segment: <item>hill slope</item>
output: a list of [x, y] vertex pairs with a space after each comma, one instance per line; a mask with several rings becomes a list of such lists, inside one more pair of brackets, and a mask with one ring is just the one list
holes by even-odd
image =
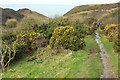
[[14, 9], [4, 8], [6, 9], [1, 8], [2, 10], [2, 24], [5, 24], [6, 23], [8, 19], [15, 19], [19, 22], [20, 21], [25, 17], [29, 17], [29, 16], [33, 18], [39, 18], [41, 20], [48, 20], [48, 17], [45, 16], [41, 14], [34, 11], [30, 10], [26, 8], [22, 9], [17, 10], [19, 11], [12, 10]]
[[64, 13], [64, 17], [67, 17], [71, 19], [79, 19], [81, 21], [85, 21], [83, 20], [87, 17], [93, 17], [97, 19], [99, 19], [106, 23], [116, 23], [114, 24], [118, 23], [117, 19], [118, 20], [117, 16], [118, 18], [118, 10], [119, 6], [118, 8], [118, 3], [114, 3], [112, 4], [97, 4], [87, 5], [77, 6], [72, 9], [65, 14]]
[[31, 14], [35, 14], [42, 17], [47, 17], [43, 15], [34, 11], [29, 10], [31, 9], [23, 8], [23, 9], [19, 9], [18, 12], [19, 13], [23, 15], [27, 15], [26, 16]]
[[5, 24], [8, 19], [16, 19], [17, 21], [21, 21], [24, 16], [25, 15], [23, 15], [12, 9], [6, 8], [7, 9], [2, 9], [2, 24]]

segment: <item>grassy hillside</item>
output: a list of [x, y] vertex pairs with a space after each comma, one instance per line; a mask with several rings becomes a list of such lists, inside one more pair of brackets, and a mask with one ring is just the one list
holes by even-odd
[[[100, 78], [102, 74], [104, 71], [102, 62], [100, 54], [99, 54], [102, 49], [101, 50], [95, 40], [95, 33], [99, 27], [98, 33], [99, 33], [101, 37], [101, 42], [105, 45], [106, 49], [109, 54], [115, 72], [117, 73], [118, 69], [117, 67], [118, 65], [117, 55], [114, 50], [113, 43], [115, 43], [115, 47], [116, 51], [119, 51], [119, 45], [117, 41], [118, 32], [116, 32], [118, 29], [117, 18], [119, 15], [117, 4], [113, 3], [115, 4], [109, 4], [89, 5], [77, 6], [64, 15], [64, 16], [52, 18], [49, 18], [43, 15], [25, 8], [17, 11], [15, 11], [11, 9], [6, 9], [5, 11], [11, 13], [5, 13], [5, 19], [2, 31], [2, 53], [4, 54], [1, 54], [3, 59], [1, 59], [2, 69], [2, 73], [0, 77], [7, 78]], [[102, 22], [98, 28], [97, 24], [97, 21], [99, 18], [101, 23]], [[110, 37], [112, 42], [108, 41], [107, 36], [110, 40]], [[20, 15], [24, 16], [21, 19]], [[106, 35], [106, 38], [103, 37], [103, 35]]]
[[2, 15], [3, 13], [2, 18], [2, 24], [6, 24], [7, 20], [15, 19], [16, 21], [20, 22], [23, 18], [27, 17], [31, 17], [35, 19], [39, 19], [41, 22], [42, 20], [45, 21], [49, 19], [49, 18], [41, 14], [34, 11], [32, 11], [26, 8], [24, 9], [19, 9], [18, 11], [12, 10], [14, 9], [4, 8], [6, 9], [1, 8], [2, 10]]
[[49, 18], [48, 17], [36, 12], [26, 8], [22, 9], [20, 9], [17, 11], [16, 11], [12, 9], [7, 8], [5, 9], [1, 8], [3, 16], [2, 14], [2, 27], [3, 29], [2, 30], [4, 35], [5, 30], [6, 32], [11, 31], [11, 32], [14, 31], [19, 31], [20, 33], [21, 29], [25, 29], [30, 27], [34, 25], [35, 24], [41, 24], [41, 23], [49, 21]]
[[12, 9], [6, 8], [7, 9], [2, 9], [2, 24], [5, 24], [8, 19], [16, 19], [17, 21], [21, 21], [24, 17], [25, 16]]
[[[74, 19], [79, 19], [82, 23], [87, 17], [91, 17], [91, 16], [95, 18], [95, 19], [99, 19], [105, 23], [109, 23], [110, 25], [110, 23], [117, 24], [118, 22], [118, 18], [117, 20], [118, 15], [117, 12], [119, 11], [118, 8], [118, 3], [115, 3], [111, 4], [97, 4], [87, 5], [77, 6], [72, 9], [65, 14], [64, 13], [64, 17], [67, 17], [73, 20]], [[110, 19], [109, 21], [107, 20]]]
[[[28, 57], [31, 57], [29, 56], [24, 58], [20, 61], [13, 64], [8, 68], [6, 69], [7, 71], [1, 75], [3, 75], [3, 78], [34, 78], [32, 77], [37, 78], [99, 78], [102, 72], [103, 67], [101, 62], [99, 53], [99, 48], [97, 44], [94, 39], [94, 36], [89, 36], [85, 38], [86, 44], [86, 46], [85, 50], [80, 50], [76, 52], [68, 50], [63, 49], [62, 52], [59, 52], [55, 50], [53, 50], [48, 46], [40, 51], [40, 54], [43, 54], [40, 58], [34, 61], [27, 62]], [[38, 52], [35, 52], [32, 56], [39, 54]], [[47, 56], [51, 53], [52, 51], [52, 55], [51, 56]]]
[[31, 10], [26, 8], [22, 8], [24, 9], [19, 9], [18, 12], [19, 13], [28, 17], [33, 17], [31, 18], [38, 19], [38, 17], [40, 21], [45, 21], [49, 19], [48, 17], [44, 15]]
[[77, 6], [75, 7], [65, 14], [64, 15], [64, 16], [76, 13], [84, 11], [97, 10], [101, 10], [102, 9], [107, 10], [118, 7], [118, 4], [114, 3], [116, 4], [99, 4], [87, 5]]
[[34, 14], [38, 15], [42, 17], [46, 17], [46, 16], [41, 14], [34, 11], [29, 10], [31, 9], [24, 8], [23, 9], [19, 9], [18, 12], [21, 14], [26, 15], [30, 14]]

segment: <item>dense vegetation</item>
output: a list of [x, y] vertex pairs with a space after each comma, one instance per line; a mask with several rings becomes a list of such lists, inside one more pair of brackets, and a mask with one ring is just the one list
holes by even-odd
[[104, 28], [104, 30], [102, 26], [101, 30], [102, 28], [104, 33], [105, 34], [110, 42], [114, 42], [114, 47], [117, 52], [119, 52], [120, 51], [120, 47], [118, 35], [119, 33], [118, 28], [119, 24], [107, 24]]
[[[98, 54], [99, 50], [97, 43], [95, 43], [94, 36], [89, 36], [85, 38], [86, 46], [85, 50], [71, 51], [67, 49], [62, 49], [62, 48], [57, 50], [55, 49], [51, 49], [50, 46], [45, 47], [40, 50], [42, 51], [36, 50], [33, 55], [24, 57], [22, 60], [17, 62], [13, 64], [8, 68], [6, 68], [6, 72], [5, 72], [1, 75], [5, 78], [39, 78], [99, 78], [101, 74], [103, 67], [100, 59], [100, 55]], [[28, 57], [34, 57], [38, 55], [39, 53], [43, 55], [41, 56], [37, 59], [36, 60], [27, 62]]]
[[52, 34], [52, 37], [50, 39], [50, 46], [53, 47], [57, 48], [61, 46], [65, 48], [66, 49], [68, 49], [76, 51], [80, 49], [83, 49], [85, 46], [85, 42], [81, 35], [82, 34], [79, 34], [77, 30], [72, 27], [68, 26], [63, 27], [62, 25], [61, 27], [57, 27]]
[[[11, 44], [16, 43], [14, 46], [16, 51], [15, 58], [13, 59], [17, 60], [20, 58], [18, 58], [21, 54], [21, 56], [25, 54], [32, 54], [33, 52], [41, 47], [45, 47], [45, 46], [50, 44], [51, 48], [56, 47], [60, 48], [61, 47], [65, 48], [63, 49], [68, 49], [76, 51], [85, 47], [85, 43], [84, 39], [86, 35], [92, 34], [94, 34], [90, 32], [94, 29], [94, 26], [90, 28], [89, 25], [84, 24], [79, 22], [80, 21], [73, 21], [71, 24], [71, 22], [66, 19], [68, 18], [61, 18], [61, 17], [59, 18], [52, 19], [48, 22], [40, 24], [35, 22], [36, 20], [30, 18], [22, 19], [24, 20], [20, 23], [22, 27], [21, 28], [18, 32], [17, 30], [14, 32], [10, 31], [4, 32], [2, 37], [3, 41], [3, 46], [4, 46], [8, 45], [6, 46], [10, 47], [11, 51], [12, 51], [12, 47]], [[4, 63], [7, 63], [8, 59], [7, 56], [11, 56], [10, 55], [6, 55], [5, 54]], [[5, 49], [3, 49], [3, 52], [7, 52], [7, 50]], [[66, 26], [68, 25], [74, 26], [72, 27]], [[28, 27], [24, 27], [27, 26], [28, 24]], [[27, 20], [28, 22], [25, 21]], [[32, 24], [33, 22], [33, 26]], [[11, 53], [12, 56], [12, 52]]]
[[[19, 23], [16, 19], [14, 20], [10, 19], [2, 26], [3, 30], [2, 35], [2, 61], [1, 61], [3, 73], [2, 72], [3, 77], [7, 78], [30, 78], [34, 77], [37, 78], [41, 77], [41, 78], [45, 77], [50, 78], [50, 77], [59, 78], [71, 78], [75, 77], [79, 78], [79, 77], [83, 78], [87, 77], [88, 78], [100, 78], [100, 76], [102, 72], [103, 66], [100, 59], [100, 54], [98, 54], [100, 51], [99, 47], [95, 40], [95, 32], [98, 28], [98, 31], [101, 37], [101, 40], [104, 45], [109, 53], [112, 63], [115, 67], [114, 68], [116, 74], [118, 70], [117, 67], [118, 66], [117, 61], [118, 52], [120, 52], [119, 34], [118, 29], [119, 24], [107, 24], [103, 22], [101, 18], [100, 21], [101, 22], [99, 28], [97, 25], [97, 17], [93, 16], [84, 17], [84, 21], [81, 22], [79, 19], [76, 19], [72, 20], [68, 17], [56, 17], [52, 19], [48, 17], [44, 22], [42, 19], [47, 17], [43, 16], [40, 19], [40, 14], [31, 11], [27, 9], [22, 9], [15, 13], [20, 14], [22, 14], [22, 19]], [[65, 15], [73, 14], [78, 12], [81, 11], [86, 11], [99, 9], [103, 9], [107, 10], [118, 7], [114, 4], [109, 4], [107, 5], [100, 5], [88, 6], [90, 5], [80, 6], [76, 7], [66, 14]], [[118, 13], [115, 11], [111, 11], [110, 15], [114, 16], [118, 16]], [[25, 16], [23, 19], [23, 15]], [[86, 15], [88, 14], [83, 14]]]

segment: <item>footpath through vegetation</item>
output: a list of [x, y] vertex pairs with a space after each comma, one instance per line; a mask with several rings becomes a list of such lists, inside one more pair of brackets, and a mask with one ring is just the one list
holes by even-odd
[[100, 53], [103, 65], [104, 65], [103, 72], [101, 76], [101, 78], [117, 78], [118, 77], [113, 70], [113, 65], [110, 59], [109, 55], [104, 46], [102, 42], [101, 44], [100, 37], [97, 29], [96, 34], [96, 41], [98, 44], [100, 48], [101, 52]]

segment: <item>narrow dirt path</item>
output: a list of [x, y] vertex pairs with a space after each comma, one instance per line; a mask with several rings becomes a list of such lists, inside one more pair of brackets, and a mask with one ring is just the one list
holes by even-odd
[[101, 52], [100, 53], [103, 65], [104, 66], [102, 76], [101, 74], [101, 78], [118, 78], [118, 77], [113, 70], [113, 66], [110, 60], [109, 54], [107, 52], [103, 44], [101, 43], [100, 38], [98, 31], [97, 29], [96, 34], [96, 41], [98, 44], [100, 48]]

